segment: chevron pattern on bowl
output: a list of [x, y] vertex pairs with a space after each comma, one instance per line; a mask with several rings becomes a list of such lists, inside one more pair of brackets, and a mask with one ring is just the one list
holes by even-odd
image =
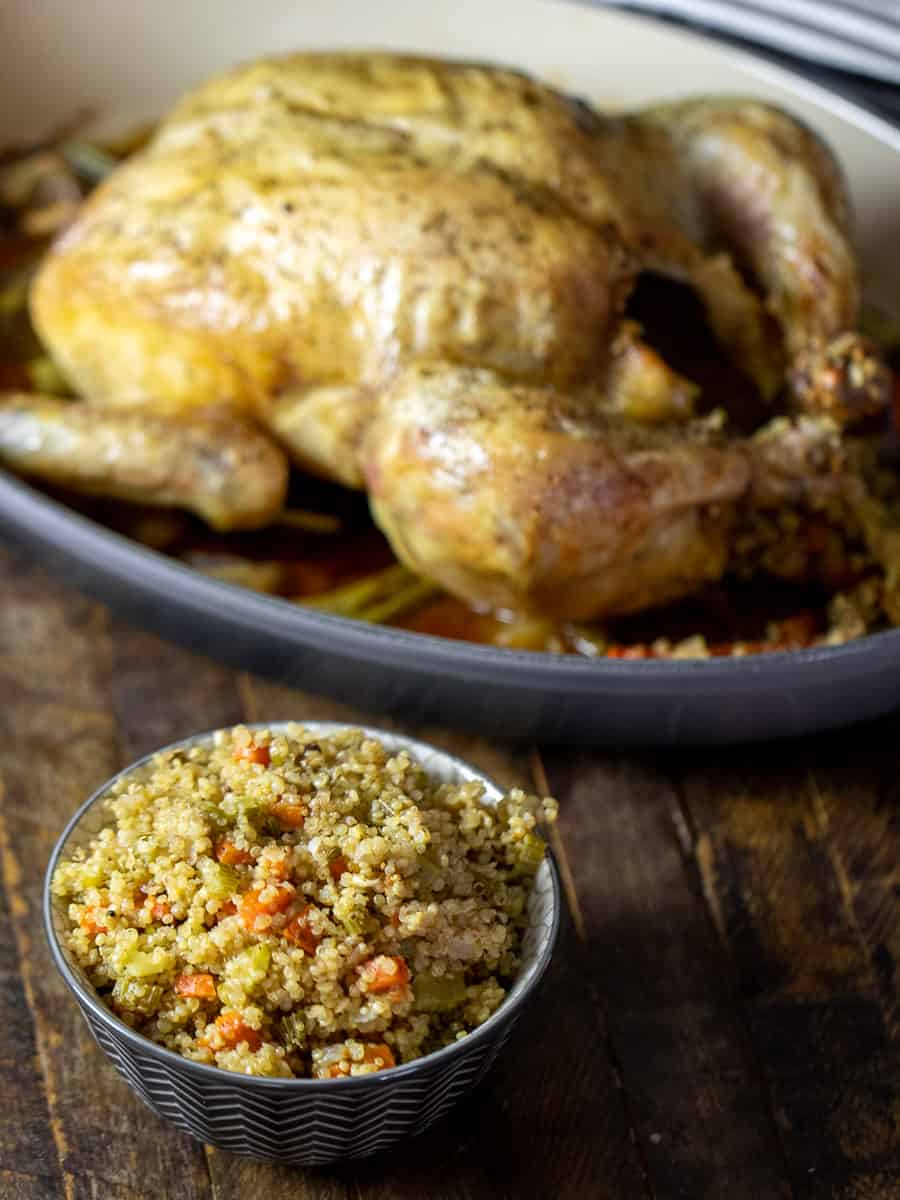
[[[556, 868], [548, 854], [538, 872], [529, 901], [529, 924], [524, 938], [520, 971], [504, 1002], [490, 1019], [460, 1041], [413, 1062], [377, 1074], [336, 1080], [272, 1079], [240, 1075], [187, 1060], [138, 1035], [104, 1006], [61, 940], [66, 927], [65, 907], [49, 891], [57, 861], [93, 838], [107, 820], [98, 800], [109, 790], [110, 779], [79, 809], [57, 843], [48, 865], [44, 897], [45, 930], [56, 965], [76, 999], [95, 1040], [136, 1093], [156, 1113], [202, 1141], [239, 1154], [294, 1165], [313, 1165], [369, 1155], [425, 1130], [482, 1078], [502, 1049], [526, 1001], [532, 996], [549, 962], [558, 930], [561, 893]], [[366, 729], [392, 750], [408, 749], [431, 774], [452, 782], [477, 779], [484, 782], [487, 802], [496, 802], [502, 794], [489, 780], [467, 764], [427, 744], [386, 731]], [[334, 723], [302, 722], [326, 736], [342, 727]], [[204, 733], [177, 743], [180, 748], [211, 736]], [[287, 723], [269, 723], [266, 728], [276, 729]]]

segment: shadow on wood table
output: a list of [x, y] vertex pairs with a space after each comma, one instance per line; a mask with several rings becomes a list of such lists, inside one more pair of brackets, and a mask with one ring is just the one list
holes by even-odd
[[307, 1171], [273, 1168], [204, 1148], [149, 1114], [105, 1061], [49, 963], [39, 919], [41, 881], [51, 847], [67, 816], [94, 787], [133, 757], [186, 733], [244, 719], [323, 717], [378, 718], [228, 670], [120, 624], [102, 607], [59, 585], [23, 559], [0, 552], [0, 769], [3, 882], [0, 947], [0, 1195], [16, 1200], [61, 1196], [74, 1200], [238, 1200], [377, 1200], [499, 1198], [710, 1200], [877, 1200], [900, 1197], [900, 1074], [896, 965], [900, 950], [900, 810], [898, 806], [898, 720], [792, 745], [657, 756], [516, 748], [433, 727], [415, 731], [472, 759], [505, 784], [548, 785], [562, 803], [557, 845], [570, 907], [554, 966], [496, 1068], [470, 1098], [429, 1134], [369, 1161]]

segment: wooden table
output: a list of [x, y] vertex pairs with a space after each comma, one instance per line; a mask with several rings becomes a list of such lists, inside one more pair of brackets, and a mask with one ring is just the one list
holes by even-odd
[[549, 785], [562, 807], [556, 850], [566, 883], [569, 911], [557, 955], [540, 995], [486, 1081], [431, 1133], [376, 1159], [313, 1172], [260, 1165], [205, 1148], [149, 1114], [104, 1060], [50, 963], [41, 930], [39, 897], [45, 862], [65, 819], [91, 790], [128, 760], [188, 732], [245, 719], [370, 717], [193, 656], [121, 623], [103, 607], [54, 582], [24, 558], [0, 550], [0, 761], [3, 904], [0, 945], [0, 1196], [13, 1200], [63, 1196], [71, 1200], [424, 1200], [563, 1198], [762, 1200], [900, 1198], [900, 1058], [897, 1045], [900, 861], [898, 720], [798, 744], [726, 752], [643, 755], [511, 747], [432, 727], [416, 731], [471, 758], [505, 784]]

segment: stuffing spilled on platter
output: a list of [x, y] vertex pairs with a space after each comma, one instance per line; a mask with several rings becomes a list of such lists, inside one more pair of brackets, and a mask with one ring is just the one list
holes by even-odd
[[104, 801], [112, 821], [84, 848], [59, 865], [53, 879], [53, 893], [69, 901], [67, 945], [110, 1009], [144, 1036], [192, 1060], [247, 1074], [326, 1079], [367, 1074], [418, 1058], [465, 1036], [498, 1009], [517, 968], [530, 888], [545, 851], [537, 823], [555, 818], [556, 804], [513, 789], [496, 805], [486, 803], [481, 783], [441, 784], [405, 751], [392, 751], [357, 729], [324, 735], [291, 724], [283, 734], [240, 727], [217, 732], [208, 744], [164, 751], [114, 784]]

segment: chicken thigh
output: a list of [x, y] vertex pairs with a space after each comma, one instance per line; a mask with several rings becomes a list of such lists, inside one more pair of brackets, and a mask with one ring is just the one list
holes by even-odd
[[[817, 136], [780, 111], [746, 99], [698, 99], [623, 116], [603, 116], [513, 71], [387, 55], [322, 54], [261, 61], [208, 82], [182, 100], [148, 145], [97, 190], [43, 265], [32, 291], [31, 310], [42, 339], [84, 400], [70, 410], [91, 470], [67, 468], [65, 440], [36, 436], [35, 426], [67, 420], [36, 397], [29, 427], [22, 395], [0, 401], [0, 455], [21, 470], [101, 490], [123, 495], [109, 441], [120, 420], [123, 453], [135, 454], [134, 415], [150, 415], [157, 452], [184, 455], [183, 441], [259, 481], [260, 454], [221, 456], [218, 428], [271, 438], [272, 487], [227, 487], [194, 470], [191, 486], [166, 487], [149, 474], [142, 498], [191, 506], [221, 528], [266, 522], [282, 502], [285, 454], [303, 469], [370, 492], [374, 514], [402, 560], [468, 600], [569, 618], [632, 611], [687, 593], [725, 569], [730, 506], [747, 493], [753, 474], [746, 445], [693, 412], [696, 389], [653, 353], [622, 311], [641, 270], [668, 274], [694, 287], [724, 350], [771, 404], [782, 393], [789, 408], [826, 415], [837, 428], [885, 405], [889, 376], [855, 328], [858, 290], [841, 175]], [[105, 453], [90, 449], [89, 422], [104, 430]]]

